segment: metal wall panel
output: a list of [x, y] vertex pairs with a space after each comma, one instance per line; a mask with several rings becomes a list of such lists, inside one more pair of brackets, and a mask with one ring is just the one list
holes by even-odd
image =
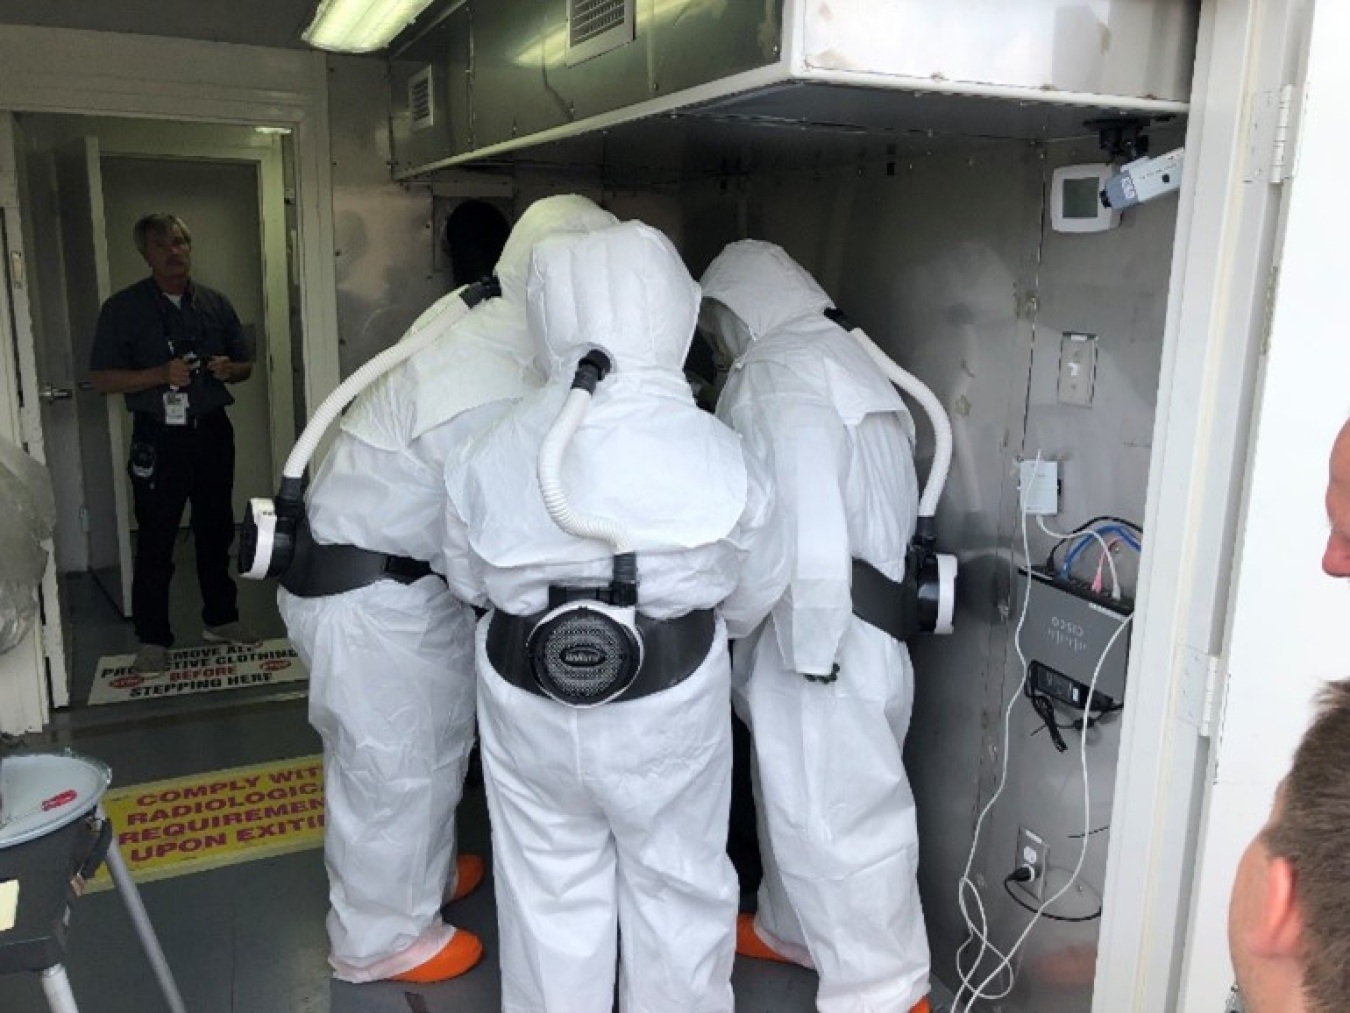
[[[450, 66], [452, 107], [462, 86], [470, 97], [471, 132], [466, 134], [455, 125], [446, 141], [456, 154], [512, 140], [701, 84], [719, 77], [771, 63], [778, 58], [781, 0], [752, 4], [710, 4], [695, 0], [637, 0], [637, 35], [634, 42], [572, 66], [566, 65], [567, 0], [477, 0], [461, 7], [399, 55], [394, 79], [395, 145], [400, 170], [433, 162], [445, 155], [398, 126], [406, 114], [406, 76], [416, 69], [412, 62], [428, 58]], [[462, 66], [469, 66], [468, 85], [453, 82]]]
[[[466, 6], [456, 9], [403, 49], [389, 61], [389, 93], [390, 123], [395, 173], [445, 158], [471, 144], [472, 130], [470, 95], [471, 11]], [[416, 74], [430, 67], [432, 100], [435, 108], [435, 124], [428, 127], [413, 129], [409, 107], [409, 82]]]
[[[1142, 522], [1147, 488], [1177, 203], [1173, 196], [1127, 211], [1118, 230], [1091, 235], [1063, 235], [1045, 229], [1037, 295], [1038, 305], [1022, 456], [1032, 458], [1038, 453], [1061, 461], [1061, 514], [1050, 527], [1067, 530], [1098, 514], [1113, 514]], [[1118, 718], [1089, 733], [1087, 761], [1092, 808], [1084, 819], [1078, 735], [1066, 732], [1069, 753], [1056, 753], [1029, 707], [1015, 711], [1012, 766], [1008, 791], [988, 824], [991, 847], [985, 869], [991, 888], [1010, 871], [1018, 822], [1036, 831], [1051, 844], [1052, 892], [1077, 861], [1085, 825], [1091, 834], [1081, 880], [1085, 890], [1068, 893], [1058, 911], [1069, 915], [1091, 913], [1103, 889], [1120, 735]], [[1013, 1001], [1029, 1013], [1076, 1013], [1088, 1007], [1092, 993], [1099, 921], [1082, 924], [1042, 923], [1029, 939]], [[1065, 331], [1084, 331], [1099, 336], [1094, 406], [1087, 409], [1057, 403], [1060, 342]], [[990, 918], [999, 939], [1016, 938], [1027, 918], [998, 894]], [[1050, 145], [1047, 168], [1102, 159], [1095, 145]], [[1052, 544], [1032, 527], [1032, 558], [1043, 558]], [[1130, 552], [1124, 552], [1120, 574], [1132, 594], [1135, 568]], [[1022, 672], [1011, 658], [1005, 678], [1005, 692], [1014, 692]], [[1169, 139], [1155, 133], [1154, 149], [1167, 151]]]
[[449, 274], [436, 271], [432, 200], [430, 188], [392, 182], [389, 173], [390, 148], [389, 121], [385, 102], [387, 65], [381, 60], [354, 57], [333, 57], [329, 60], [331, 148], [332, 156], [339, 355], [342, 375], [346, 376], [383, 349], [395, 343], [420, 312], [449, 288]]
[[855, 17], [841, 17], [839, 0], [804, 0], [802, 58], [807, 71], [850, 71], [973, 84], [1187, 101], [1199, 13], [1199, 0], [967, 0], [898, 0], [862, 5]]

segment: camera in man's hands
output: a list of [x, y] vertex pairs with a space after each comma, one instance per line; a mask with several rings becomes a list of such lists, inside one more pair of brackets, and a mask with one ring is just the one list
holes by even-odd
[[191, 379], [195, 381], [202, 371], [203, 366], [203, 362], [199, 354], [194, 351], [189, 351], [180, 356], [180, 357], [188, 367]]

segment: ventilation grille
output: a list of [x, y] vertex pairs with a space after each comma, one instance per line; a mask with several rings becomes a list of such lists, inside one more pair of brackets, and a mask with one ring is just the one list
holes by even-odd
[[573, 65], [633, 41], [635, 37], [635, 0], [568, 0], [568, 64]]
[[432, 66], [428, 65], [411, 77], [408, 84], [408, 106], [410, 114], [410, 129], [415, 132], [433, 126], [436, 121], [432, 72]]

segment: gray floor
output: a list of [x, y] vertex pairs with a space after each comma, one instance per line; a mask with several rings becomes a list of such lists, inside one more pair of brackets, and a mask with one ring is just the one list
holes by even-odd
[[[454, 921], [483, 936], [486, 954], [482, 965], [457, 980], [428, 987], [381, 983], [358, 986], [332, 981], [326, 961], [326, 877], [320, 849], [145, 884], [139, 889], [191, 1013], [490, 1013], [500, 1008], [491, 874], [477, 892], [455, 905]], [[45, 733], [29, 737], [29, 745], [42, 748], [70, 747], [111, 764], [117, 786], [317, 753], [322, 747], [306, 721], [304, 690], [239, 690], [175, 699], [83, 708], [98, 656], [135, 649], [131, 629], [87, 576], [66, 583], [76, 622], [74, 685], [75, 707], [59, 714]], [[72, 909], [67, 968], [83, 1013], [156, 1013], [165, 1007], [118, 894], [108, 891], [80, 898]], [[738, 1013], [807, 1013], [814, 1008], [815, 974], [795, 967], [740, 960], [734, 976]], [[189, 549], [181, 551], [173, 617], [180, 644], [194, 643], [201, 626]], [[470, 785], [459, 815], [463, 849], [490, 856], [488, 820], [482, 787]], [[266, 636], [285, 635], [275, 611], [273, 585], [241, 585], [242, 619]], [[41, 1013], [47, 1009], [36, 975], [0, 976], [0, 1012]]]

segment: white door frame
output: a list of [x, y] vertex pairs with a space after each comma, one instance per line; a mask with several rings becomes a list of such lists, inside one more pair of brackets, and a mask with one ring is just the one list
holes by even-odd
[[[46, 463], [40, 405], [35, 384], [36, 372], [27, 261], [21, 215], [18, 158], [11, 115], [0, 111], [0, 215], [7, 240], [3, 247], [7, 262], [0, 265], [0, 435], [25, 449], [37, 461]], [[67, 682], [59, 610], [53, 610], [45, 622], [35, 622], [24, 640], [12, 650], [0, 655], [0, 729], [44, 721], [51, 705], [64, 705]], [[55, 602], [58, 588], [54, 553], [50, 553], [40, 592], [46, 602]], [[52, 680], [47, 679], [47, 657], [51, 659]], [[9, 349], [18, 349], [17, 358]], [[56, 690], [56, 700], [48, 694]]]
[[[1222, 653], [1242, 490], [1281, 202], [1281, 191], [1260, 170], [1266, 148], [1253, 144], [1252, 112], [1261, 93], [1274, 93], [1297, 72], [1297, 52], [1308, 0], [1204, 0], [1172, 270], [1145, 521], [1147, 532], [1118, 766], [1093, 1007], [1094, 1013], [1164, 1013], [1175, 1009], [1183, 959], [1209, 742], [1208, 676]], [[1226, 996], [1220, 993], [1207, 1004], [1219, 1010]]]
[[[295, 198], [298, 215], [297, 259], [300, 282], [306, 407], [315, 408], [339, 383], [337, 316], [326, 59], [319, 53], [120, 34], [6, 25], [0, 36], [0, 92], [5, 110], [17, 111], [281, 126], [292, 130], [295, 156]], [[43, 648], [31, 637], [27, 643], [0, 657], [0, 731], [21, 732], [40, 729], [47, 719]], [[0, 368], [0, 432], [18, 424], [18, 381], [8, 360]]]

